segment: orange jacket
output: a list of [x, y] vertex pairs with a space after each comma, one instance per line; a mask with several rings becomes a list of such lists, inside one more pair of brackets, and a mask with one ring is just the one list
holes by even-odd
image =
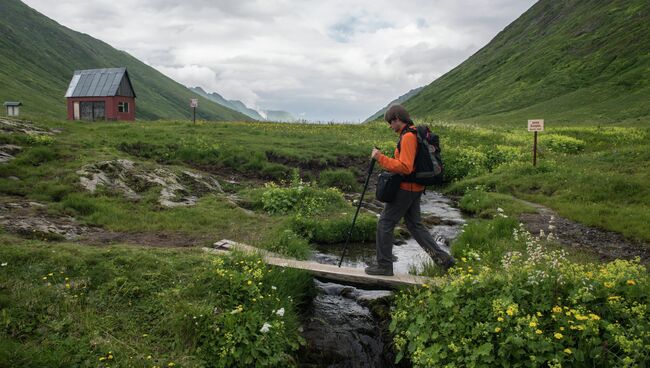
[[[390, 158], [380, 153], [376, 161], [383, 167], [390, 172], [406, 175], [410, 174], [415, 171], [414, 164], [418, 146], [416, 134], [406, 133], [401, 137], [401, 151], [396, 148], [394, 153], [395, 158]], [[416, 192], [424, 192], [425, 186], [416, 183], [406, 182], [401, 182], [400, 188], [407, 191]], [[400, 133], [401, 134], [408, 126], [405, 126]]]

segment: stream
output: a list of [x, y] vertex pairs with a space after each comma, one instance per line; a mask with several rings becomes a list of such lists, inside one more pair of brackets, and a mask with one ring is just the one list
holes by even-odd
[[[394, 358], [390, 349], [391, 340], [387, 333], [387, 325], [391, 291], [387, 290], [365, 290], [353, 286], [314, 280], [319, 295], [314, 299], [303, 323], [304, 335], [307, 341], [307, 347], [303, 349], [300, 361], [300, 367], [394, 367]], [[422, 219], [439, 245], [449, 252], [448, 245], [458, 236], [465, 222], [460, 211], [454, 207], [451, 200], [435, 192], [427, 192], [421, 199]], [[426, 263], [432, 262], [430, 258], [413, 238], [397, 242], [393, 249], [393, 254], [396, 259], [393, 264], [394, 274], [406, 274], [415, 271], [421, 271]], [[357, 243], [350, 244], [342, 265], [347, 267], [364, 268], [375, 260], [375, 243]], [[319, 245], [311, 260], [326, 264], [338, 264], [343, 245]]]

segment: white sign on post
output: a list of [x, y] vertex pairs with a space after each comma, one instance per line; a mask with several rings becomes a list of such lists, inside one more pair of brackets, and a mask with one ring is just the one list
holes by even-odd
[[535, 132], [540, 131], [544, 131], [544, 120], [542, 119], [539, 119], [535, 120], [528, 120], [528, 131]]
[[198, 99], [191, 99], [191, 102], [190, 107], [194, 108], [198, 107]]

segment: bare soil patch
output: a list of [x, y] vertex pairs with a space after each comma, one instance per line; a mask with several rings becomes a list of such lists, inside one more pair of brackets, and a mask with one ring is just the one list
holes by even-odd
[[603, 261], [611, 261], [617, 259], [632, 259], [639, 257], [644, 265], [650, 263], [650, 244], [628, 239], [621, 234], [587, 226], [562, 217], [550, 209], [541, 205], [523, 201], [537, 209], [538, 213], [527, 213], [519, 215], [519, 220], [525, 225], [526, 229], [534, 235], [539, 235], [541, 230], [548, 235], [550, 222], [555, 228], [551, 230], [557, 242], [567, 247], [578, 250], [586, 250], [595, 254]]

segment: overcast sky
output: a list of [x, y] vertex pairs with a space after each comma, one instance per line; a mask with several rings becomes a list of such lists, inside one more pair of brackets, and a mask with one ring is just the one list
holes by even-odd
[[460, 63], [490, 41], [496, 34], [534, 4], [537, 0], [358, 0], [258, 0], [254, 1], [178, 0], [22, 0], [28, 5], [65, 26], [90, 35], [129, 53], [186, 86], [200, 86], [209, 92], [217, 92], [226, 98], [239, 100], [256, 109], [286, 110], [300, 118], [325, 121], [362, 121], [392, 100], [413, 88], [428, 84]]

